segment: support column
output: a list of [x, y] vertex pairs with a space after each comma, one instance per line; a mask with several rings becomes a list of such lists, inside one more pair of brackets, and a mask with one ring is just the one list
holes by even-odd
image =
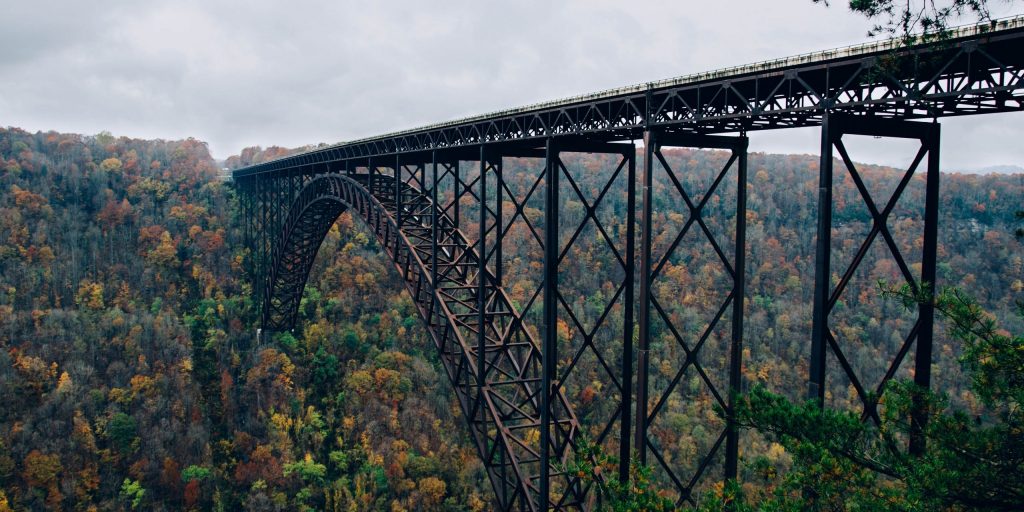
[[396, 224], [399, 229], [401, 228], [403, 220], [402, 205], [403, 204], [402, 195], [401, 161], [400, 156], [396, 154], [395, 159], [394, 176], [395, 184], [394, 189], [396, 209]]
[[437, 305], [436, 293], [437, 287], [438, 265], [438, 237], [439, 233], [438, 224], [438, 172], [437, 151], [433, 150], [431, 154], [432, 170], [432, 183], [431, 198], [432, 202], [431, 213], [431, 232], [432, 236], [431, 245], [431, 284], [434, 292], [435, 312]]
[[819, 406], [824, 406], [825, 388], [826, 346], [829, 327], [828, 324], [829, 298], [831, 286], [831, 273], [830, 262], [831, 250], [833, 151], [833, 139], [831, 113], [826, 113], [823, 117], [821, 131], [821, 151], [819, 169], [818, 218], [816, 248], [811, 347], [811, 353], [807, 394], [808, 399], [815, 400]]
[[485, 303], [486, 297], [485, 293], [486, 257], [486, 175], [487, 166], [485, 146], [481, 145], [479, 155], [480, 159], [479, 196], [480, 203], [478, 233], [478, 256], [476, 305], [477, 309], [477, 379], [480, 393], [482, 393], [486, 383], [486, 322]]
[[453, 186], [453, 208], [454, 208], [452, 221], [456, 230], [460, 228], [460, 180], [460, 169], [459, 160], [458, 159], [454, 160], [454, 166], [451, 171]]
[[621, 372], [622, 378], [622, 400], [620, 412], [619, 482], [628, 482], [630, 462], [632, 457], [631, 448], [632, 425], [631, 418], [632, 413], [633, 357], [633, 341], [635, 294], [634, 290], [635, 272], [635, 236], [636, 156], [635, 145], [628, 156], [627, 181], [627, 201], [625, 267], [625, 300]]
[[239, 191], [238, 195], [242, 210], [243, 234], [244, 246], [251, 252], [247, 262], [247, 269], [250, 273], [250, 280], [252, 277], [252, 251], [253, 247], [252, 240], [252, 224], [251, 193], [249, 185], [249, 179], [244, 179], [240, 180], [235, 180], [236, 189]]
[[287, 198], [281, 206], [283, 207], [285, 215], [282, 216], [281, 227], [283, 231], [284, 223], [287, 220], [286, 215], [290, 208], [291, 203], [294, 199], [296, 195], [295, 178], [297, 177], [301, 182], [301, 171], [289, 170], [287, 178], [288, 185], [287, 190]]
[[494, 226], [495, 236], [494, 247], [495, 261], [494, 266], [495, 270], [496, 286], [500, 287], [504, 286], [503, 277], [503, 195], [503, 188], [504, 186], [502, 165], [503, 161], [500, 155], [496, 155], [495, 160], [492, 164], [496, 179], [496, 191], [495, 227]]
[[[265, 292], [267, 276], [268, 231], [270, 231], [268, 205], [269, 202], [265, 178], [257, 178], [261, 221], [259, 243], [259, 304], [261, 309], [265, 309]], [[265, 317], [263, 327], [266, 328]]]
[[729, 390], [729, 414], [727, 420], [726, 454], [724, 479], [736, 479], [738, 475], [738, 453], [739, 433], [735, 418], [735, 397], [741, 392], [742, 378], [742, 353], [745, 295], [745, 265], [747, 181], [747, 153], [748, 141], [744, 133], [734, 151], [737, 156], [737, 183], [734, 267], [734, 280], [732, 314]]
[[[924, 290], [931, 290], [932, 298], [938, 291], [936, 284], [936, 265], [940, 172], [940, 125], [933, 123], [929, 132], [922, 141], [928, 152], [926, 179], [925, 219], [923, 239], [921, 285]], [[918, 331], [914, 381], [917, 386], [926, 389], [930, 389], [934, 320], [934, 302], [919, 303], [919, 318], [920, 326]], [[922, 456], [926, 447], [926, 442], [923, 432], [927, 424], [928, 419], [923, 400], [916, 396], [912, 415], [909, 450], [913, 454]]]
[[648, 356], [651, 318], [650, 299], [651, 274], [652, 200], [653, 165], [657, 143], [657, 132], [649, 130], [644, 132], [644, 167], [642, 175], [642, 206], [641, 221], [640, 280], [639, 333], [637, 357], [637, 382], [635, 447], [639, 464], [647, 464], [646, 447], [648, 404], [648, 377], [649, 365]]
[[557, 293], [559, 245], [559, 203], [558, 196], [559, 182], [558, 153], [553, 140], [548, 137], [545, 148], [545, 225], [543, 295], [543, 318], [544, 332], [542, 348], [541, 416], [540, 451], [541, 464], [539, 510], [547, 510], [550, 502], [551, 423], [551, 410], [553, 394], [552, 385], [556, 381], [557, 359]]
[[371, 197], [374, 196], [375, 188], [375, 172], [373, 164], [373, 156], [367, 158], [368, 182], [368, 190]]

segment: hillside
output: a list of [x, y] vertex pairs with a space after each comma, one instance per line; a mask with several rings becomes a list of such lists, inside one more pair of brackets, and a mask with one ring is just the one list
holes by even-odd
[[[0, 397], [0, 509], [29, 510], [299, 510], [487, 510], [491, 488], [463, 429], [460, 412], [408, 296], [368, 230], [344, 213], [327, 237], [306, 290], [296, 334], [277, 335], [270, 344], [258, 345], [233, 190], [216, 179], [216, 166], [204, 144], [196, 140], [156, 141], [0, 129]], [[816, 157], [751, 154], [748, 224], [749, 269], [745, 379], [795, 396], [804, 390], [812, 288], [817, 161]], [[939, 283], [962, 287], [1003, 318], [1024, 286], [1024, 251], [1013, 235], [1013, 214], [1024, 202], [1024, 176], [945, 174], [942, 183]], [[898, 305], [877, 297], [876, 280], [898, 281], [898, 269], [877, 240], [837, 311], [833, 325], [858, 371], [876, 380], [910, 325]], [[683, 333], [695, 338], [720, 305], [724, 272], [697, 238], [687, 238], [670, 259], [655, 292]], [[666, 458], [690, 468], [714, 441], [710, 393], [692, 371], [684, 376], [653, 429]], [[569, 304], [589, 328], [612, 300], [618, 262], [591, 225], [570, 252], [562, 277]], [[542, 199], [537, 193], [510, 228], [506, 256], [509, 294], [524, 306], [538, 285], [538, 247], [523, 218], [536, 219]], [[863, 235], [871, 228], [855, 187], [848, 176], [836, 192], [835, 273], [841, 274]], [[610, 414], [606, 401], [594, 399], [610, 387], [595, 358], [583, 359], [565, 389], [591, 434]], [[952, 392], [954, 404], [979, 416], [985, 414], [963, 386], [955, 345], [942, 334], [936, 340], [935, 386]], [[921, 181], [915, 180], [888, 222], [912, 269], [921, 257], [911, 249], [920, 233]], [[728, 156], [718, 152], [677, 150], [667, 155], [688, 186], [707, 185]], [[652, 390], [666, 390], [683, 352], [664, 325], [658, 325], [652, 336]], [[662, 175], [656, 183], [655, 255], [663, 254], [684, 221]], [[586, 196], [595, 197], [612, 169], [597, 157], [567, 157], [567, 166]], [[625, 189], [620, 178], [596, 213], [614, 241], [624, 234]], [[727, 241], [733, 216], [728, 207], [736, 185], [708, 202], [709, 229]], [[510, 159], [504, 164], [511, 191], [520, 202], [534, 182], [535, 162]], [[702, 350], [701, 361], [715, 380], [727, 334], [717, 329]], [[863, 166], [870, 187], [891, 191], [900, 177], [890, 168]], [[836, 407], [857, 405], [848, 383], [836, 379], [828, 401]], [[286, 151], [249, 149], [229, 160], [230, 167], [261, 161]], [[582, 203], [566, 194], [563, 217], [568, 225], [582, 223]], [[594, 341], [606, 353], [614, 347], [615, 314]], [[566, 348], [580, 344], [582, 329], [568, 323], [557, 326]], [[760, 439], [743, 441], [751, 454], [768, 452]], [[526, 316], [536, 326], [541, 309], [536, 302]]]

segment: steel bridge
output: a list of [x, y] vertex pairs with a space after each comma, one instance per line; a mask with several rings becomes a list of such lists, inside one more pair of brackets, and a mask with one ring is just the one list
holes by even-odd
[[[857, 392], [865, 420], [877, 419], [877, 395], [901, 367], [913, 364], [915, 383], [929, 388], [933, 331], [933, 307], [921, 304], [913, 325], [880, 382], [867, 382], [856, 374], [830, 324], [831, 315], [862, 259], [878, 237], [889, 248], [903, 278], [914, 288], [935, 281], [941, 117], [1024, 110], [1024, 17], [955, 29], [947, 40], [910, 46], [884, 41], [617, 89], [323, 147], [234, 171], [233, 180], [239, 192], [254, 293], [262, 312], [262, 328], [273, 331], [294, 328], [302, 292], [319, 246], [336, 218], [346, 209], [366, 223], [395, 265], [415, 303], [452, 384], [494, 490], [494, 506], [501, 510], [587, 509], [594, 503], [591, 486], [563, 469], [580, 440], [581, 423], [563, 388], [583, 356], [597, 362], [614, 413], [594, 429], [596, 442], [618, 448], [620, 477], [627, 477], [631, 455], [669, 477], [679, 502], [692, 501], [698, 482], [737, 476], [740, 436], [731, 421], [732, 395], [742, 389], [746, 271], [747, 134], [751, 131], [820, 126], [821, 144], [812, 334], [808, 348], [808, 395], [824, 404], [828, 353]], [[687, 232], [706, 239], [706, 250], [728, 276], [721, 305], [702, 333], [680, 333], [664, 299], [653, 293], [671, 256]], [[727, 417], [713, 444], [688, 471], [661, 456], [650, 429], [686, 370], [698, 375]], [[618, 280], [602, 315], [586, 327], [567, 300], [559, 273], [573, 264], [566, 257], [584, 229], [609, 247], [619, 268], [605, 269]], [[874, 200], [843, 143], [846, 134], [916, 140], [917, 153], [892, 197], [884, 205]], [[848, 268], [832, 267], [834, 159], [837, 155], [856, 185], [874, 223]], [[542, 273], [531, 299], [520, 305], [507, 294], [503, 242], [513, 224], [525, 226], [542, 252]], [[926, 188], [919, 274], [901, 253], [886, 222], [914, 174], [925, 176]], [[732, 154], [707, 190], [688, 190], [662, 151], [677, 148], [718, 148]], [[653, 176], [667, 179], [685, 224], [663, 254], [652, 254]], [[685, 354], [667, 370], [674, 378], [666, 390], [651, 390], [649, 380], [651, 329], [655, 322], [671, 333]], [[604, 189], [588, 196], [562, 160], [569, 153], [599, 153], [611, 167]], [[725, 184], [735, 187], [727, 241], [708, 228], [707, 198]], [[702, 364], [708, 338], [726, 331], [723, 358], [728, 362], [725, 382], [710, 379]], [[626, 214], [616, 234], [598, 212], [612, 187], [626, 188]], [[527, 194], [515, 194], [503, 174], [504, 160], [537, 163]], [[562, 210], [567, 199], [583, 203], [582, 219], [569, 225]], [[571, 324], [580, 334], [574, 342], [559, 341], [558, 322]], [[529, 325], [524, 310], [542, 308], [540, 325]], [[924, 439], [911, 435], [910, 451], [921, 451]], [[542, 215], [527, 215], [529, 202], [541, 205]], [[928, 418], [919, 414], [912, 423], [918, 430]]]

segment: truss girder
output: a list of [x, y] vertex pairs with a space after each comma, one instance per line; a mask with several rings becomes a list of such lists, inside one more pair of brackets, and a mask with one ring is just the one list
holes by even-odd
[[238, 170], [232, 174], [238, 177], [327, 162], [471, 147], [487, 143], [518, 142], [581, 134], [602, 141], [640, 139], [645, 128], [659, 127], [669, 131], [711, 134], [819, 125], [825, 112], [830, 111], [897, 119], [915, 119], [1024, 110], [1024, 29], [1016, 27], [963, 38], [896, 50], [889, 49], [828, 57], [827, 52], [815, 59], [788, 58], [786, 66], [751, 66], [723, 73], [712, 73], [679, 84], [635, 86], [619, 94], [593, 94], [547, 106], [528, 107], [414, 130], [330, 146]]

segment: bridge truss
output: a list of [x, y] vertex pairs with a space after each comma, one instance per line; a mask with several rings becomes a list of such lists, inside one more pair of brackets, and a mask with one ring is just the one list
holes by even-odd
[[[883, 42], [626, 88], [321, 148], [235, 171], [254, 287], [266, 330], [294, 328], [303, 287], [319, 246], [332, 223], [346, 208], [366, 223], [391, 258], [415, 302], [453, 386], [495, 491], [495, 506], [502, 510], [588, 509], [595, 503], [592, 488], [564, 470], [583, 434], [620, 456], [619, 478], [627, 477], [631, 455], [650, 465], [672, 485], [678, 502], [691, 501], [700, 484], [716, 474], [729, 479], [738, 475], [739, 434], [731, 423], [732, 395], [743, 389], [744, 306], [746, 301], [747, 133], [758, 130], [820, 125], [822, 133], [812, 330], [808, 353], [808, 396], [825, 403], [829, 353], [859, 397], [865, 421], [877, 419], [878, 395], [913, 354], [916, 383], [929, 387], [934, 312], [924, 304], [878, 383], [856, 374], [844, 351], [844, 341], [830, 329], [831, 314], [868, 250], [880, 238], [911, 288], [935, 281], [939, 178], [939, 125], [939, 117], [1024, 110], [1024, 18], [956, 30], [951, 40], [908, 48]], [[685, 378], [727, 413], [713, 444], [689, 462], [665, 459], [658, 435], [668, 403]], [[657, 291], [668, 265], [699, 253], [724, 270], [717, 307], [700, 332], [684, 332], [672, 310], [679, 305]], [[846, 134], [908, 139], [921, 143], [895, 193], [883, 203], [876, 202], [843, 143]], [[857, 187], [874, 224], [837, 283], [832, 284], [833, 182], [835, 155]], [[607, 271], [613, 286], [598, 318], [585, 318], [574, 305], [563, 279], [580, 236], [596, 237], [618, 265]], [[886, 222], [913, 177], [924, 175], [926, 186], [920, 272], [916, 273], [895, 242]], [[525, 303], [509, 299], [504, 241], [514, 227], [526, 231], [544, 269]], [[663, 151], [676, 147], [724, 149], [731, 156], [706, 189], [690, 189]], [[607, 407], [583, 425], [564, 389], [581, 379], [579, 361], [600, 369]], [[601, 191], [581, 190], [578, 170], [562, 158], [569, 153], [600, 153], [610, 167]], [[537, 170], [526, 187], [509, 183], [502, 171], [507, 159], [534, 163]], [[654, 220], [671, 213], [684, 220], [661, 247], [655, 243]], [[627, 219], [610, 219], [608, 190], [625, 187]], [[730, 214], [720, 219], [706, 210], [707, 200], [717, 194], [731, 201]], [[655, 194], [669, 194], [676, 212], [654, 212]], [[652, 359], [669, 378], [656, 387], [649, 378]], [[582, 215], [566, 215], [567, 201], [583, 204]], [[910, 450], [923, 450], [923, 438], [912, 435]], [[928, 419], [918, 413], [912, 424], [919, 430]], [[655, 333], [673, 343], [652, 345]], [[570, 326], [568, 336], [558, 334], [559, 323]]]

